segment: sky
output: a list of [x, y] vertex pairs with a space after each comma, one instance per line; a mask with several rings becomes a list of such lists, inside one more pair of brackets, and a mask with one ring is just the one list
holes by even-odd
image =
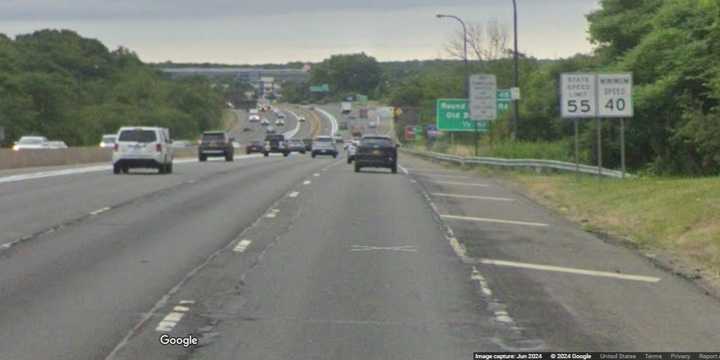
[[[444, 46], [461, 26], [453, 19], [436, 19], [435, 13], [454, 14], [469, 24], [482, 24], [495, 20], [512, 35], [512, 0], [337, 0], [36, 0], [0, 0], [0, 31], [10, 36], [47, 28], [74, 30], [86, 37], [96, 38], [112, 49], [123, 46], [135, 51], [144, 62], [205, 62], [241, 64], [282, 63], [290, 61], [320, 61], [333, 54], [364, 52], [382, 61], [420, 59], [449, 58]], [[559, 58], [592, 51], [592, 45], [588, 40], [586, 14], [599, 7], [599, 0], [517, 0], [519, 51], [541, 58]]]

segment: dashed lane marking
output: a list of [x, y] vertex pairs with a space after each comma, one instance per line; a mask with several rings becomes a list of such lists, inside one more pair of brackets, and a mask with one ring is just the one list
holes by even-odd
[[496, 223], [518, 225], [530, 226], [541, 227], [546, 227], [550, 225], [543, 223], [530, 222], [510, 220], [496, 219], [488, 218], [472, 217], [449, 215], [445, 214], [441, 214], [441, 218], [449, 219], [480, 222]]
[[178, 303], [182, 305], [177, 305], [173, 307], [173, 311], [169, 312], [158, 324], [155, 330], [159, 332], [164, 332], [166, 333], [172, 331], [177, 324], [179, 323], [186, 313], [190, 311], [190, 306], [182, 306], [185, 305], [189, 305], [194, 303], [194, 301], [182, 300]]
[[309, 180], [305, 180], [303, 183], [303, 185], [307, 185], [311, 184], [311, 181]]
[[246, 239], [244, 239], [239, 242], [238, 243], [233, 250], [235, 252], [239, 253], [243, 253], [248, 247], [252, 242], [253, 241]]
[[355, 252], [376, 251], [388, 251], [411, 252], [415, 252], [417, 251], [416, 247], [411, 245], [398, 246], [384, 247], [374, 246], [356, 245], [352, 245], [351, 251]]
[[314, 173], [313, 176], [316, 177], [320, 176], [320, 174], [318, 173]]
[[295, 191], [293, 192], [292, 192], [288, 195], [290, 198], [294, 198], [298, 197], [299, 193], [300, 192]]
[[437, 197], [444, 197], [457, 198], [468, 199], [483, 200], [500, 201], [511, 202], [516, 200], [509, 198], [498, 197], [482, 196], [469, 195], [459, 194], [436, 193], [431, 193], [432, 196]]
[[544, 271], [559, 272], [583, 275], [599, 277], [615, 278], [616, 279], [629, 280], [654, 283], [659, 282], [661, 279], [657, 277], [638, 275], [634, 275], [611, 272], [582, 269], [556, 266], [527, 263], [501, 260], [489, 259], [484, 258], [479, 260], [481, 264], [499, 266], [519, 268]]
[[101, 214], [110, 210], [112, 208], [110, 207], [106, 207], [90, 212], [90, 215], [95, 216]]
[[268, 213], [267, 213], [265, 217], [268, 218], [275, 218], [279, 212], [281, 210], [277, 209], [273, 209]]

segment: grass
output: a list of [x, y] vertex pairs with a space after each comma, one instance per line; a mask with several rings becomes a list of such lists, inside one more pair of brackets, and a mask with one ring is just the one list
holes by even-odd
[[223, 128], [226, 129], [231, 129], [236, 125], [238, 120], [238, 116], [234, 111], [230, 110], [225, 110], [222, 114], [222, 120]]
[[514, 171], [502, 171], [513, 181], [520, 184], [534, 199], [557, 210], [574, 221], [584, 224], [590, 230], [598, 230], [625, 239], [644, 249], [662, 250], [699, 265], [715, 276], [720, 276], [720, 178], [639, 178], [622, 180], [582, 177], [578, 179], [572, 174], [541, 175]]
[[[486, 140], [479, 143], [478, 150], [479, 156], [494, 157], [514, 159], [540, 159], [557, 160], [570, 162], [574, 162], [571, 143], [567, 141], [545, 142], [525, 142], [521, 141], [513, 142], [488, 143]], [[446, 142], [436, 142], [432, 148], [432, 151], [445, 153], [462, 156], [474, 156], [475, 152], [475, 146], [471, 143], [456, 143], [451, 145]], [[417, 150], [427, 150], [425, 143], [418, 142], [414, 145]], [[585, 161], [587, 154], [581, 154], [581, 162]]]

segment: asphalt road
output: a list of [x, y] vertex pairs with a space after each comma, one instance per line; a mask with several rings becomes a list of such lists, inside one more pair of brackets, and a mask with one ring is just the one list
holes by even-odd
[[[174, 174], [162, 176], [149, 171], [114, 177], [109, 170], [0, 184], [0, 244], [25, 239], [0, 252], [0, 359], [433, 359], [469, 359], [474, 351], [534, 350], [676, 350], [719, 350], [720, 303], [688, 282], [656, 268], [630, 250], [600, 240], [494, 181], [409, 157], [401, 157], [402, 173], [393, 175], [386, 170], [355, 172], [341, 159], [293, 155], [289, 157], [239, 157], [235, 162], [179, 163]], [[190, 348], [160, 345], [162, 335], [198, 337], [199, 344]], [[242, 140], [258, 135], [237, 132]]]

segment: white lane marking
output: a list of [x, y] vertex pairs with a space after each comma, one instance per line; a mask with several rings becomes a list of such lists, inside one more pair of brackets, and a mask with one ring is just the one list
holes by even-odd
[[402, 172], [406, 175], [409, 175], [409, 173], [408, 169], [407, 169], [402, 166], [398, 166]]
[[472, 178], [472, 177], [464, 175], [452, 175], [434, 174], [419, 174], [422, 176], [433, 178], [451, 178], [464, 179], [468, 179]]
[[425, 169], [411, 168], [407, 168], [407, 171], [416, 173], [427, 172], [441, 173], [448, 174], [458, 174], [457, 171], [438, 169]]
[[288, 195], [290, 198], [294, 198], [298, 197], [299, 193], [300, 192], [295, 191], [293, 192], [292, 192]]
[[[87, 166], [81, 165], [83, 166], [56, 170], [43, 171], [37, 172], [0, 177], [0, 184], [24, 181], [44, 178], [62, 176], [82, 174], [97, 172], [108, 171], [112, 170], [112, 165], [107, 165]], [[198, 163], [198, 159], [177, 159], [172, 162], [177, 165], [179, 164]], [[236, 156], [235, 159], [241, 159], [256, 158], [261, 156], [261, 154], [252, 154], [248, 155], [244, 155]]]
[[474, 265], [473, 268], [471, 276], [471, 280], [476, 281], [478, 281], [480, 285], [482, 293], [487, 297], [488, 297], [492, 296], [492, 292], [488, 285], [487, 281], [477, 269]]
[[474, 183], [455, 182], [451, 181], [429, 181], [430, 183], [441, 184], [451, 185], [466, 186], [486, 187], [490, 186], [486, 184]]
[[457, 216], [453, 215], [441, 214], [440, 216], [443, 218], [449, 219], [469, 221], [483, 222], [496, 223], [507, 224], [520, 225], [540, 227], [545, 227], [550, 225], [543, 223], [530, 222], [509, 220], [486, 218], [475, 217]]
[[112, 208], [110, 207], [106, 207], [90, 212], [91, 217], [92, 216], [95, 216], [110, 210]]
[[314, 177], [318, 177], [321, 175], [318, 173], [314, 173], [313, 175]]
[[303, 185], [307, 185], [311, 184], [311, 181], [309, 180], [305, 180], [303, 183]]
[[389, 251], [412, 252], [416, 252], [417, 250], [415, 246], [410, 245], [398, 246], [384, 247], [374, 246], [356, 245], [352, 245], [351, 251], [355, 252], [360, 251]]
[[330, 136], [334, 136], [337, 132], [338, 128], [338, 124], [337, 120], [333, 115], [322, 109], [318, 107], [315, 107], [315, 111], [316, 110], [321, 113], [330, 121], [331, 125]]
[[181, 304], [193, 304], [196, 302], [193, 300], [182, 300], [178, 303]]
[[272, 209], [267, 215], [266, 213], [266, 218], [275, 218], [277, 215], [279, 211], [279, 209]]
[[545, 271], [569, 273], [583, 275], [621, 279], [655, 283], [660, 281], [661, 279], [656, 277], [637, 275], [633, 275], [610, 272], [590, 270], [574, 268], [556, 266], [527, 263], [501, 260], [489, 259], [484, 258], [479, 260], [481, 264], [510, 267], [511, 267]]
[[184, 314], [180, 312], [170, 312], [160, 321], [155, 330], [159, 332], [170, 332], [184, 316]]
[[291, 114], [295, 119], [296, 123], [296, 127], [292, 130], [288, 131], [284, 133], [285, 138], [288, 139], [293, 138], [299, 131], [301, 126], [301, 122], [299, 120], [298, 121], [299, 117], [295, 112], [288, 110], [284, 110], [287, 112]]
[[252, 242], [252, 241], [247, 239], [243, 239], [237, 244], [233, 250], [235, 252], [239, 253], [243, 253], [248, 247]]
[[487, 200], [498, 201], [502, 201], [511, 202], [516, 200], [509, 198], [496, 197], [482, 196], [468, 195], [460, 194], [438, 193], [431, 193], [432, 196], [439, 197], [461, 198], [466, 199]]
[[187, 312], [191, 309], [188, 307], [184, 306], [180, 306], [178, 305], [173, 308], [174, 311], [179, 312]]

